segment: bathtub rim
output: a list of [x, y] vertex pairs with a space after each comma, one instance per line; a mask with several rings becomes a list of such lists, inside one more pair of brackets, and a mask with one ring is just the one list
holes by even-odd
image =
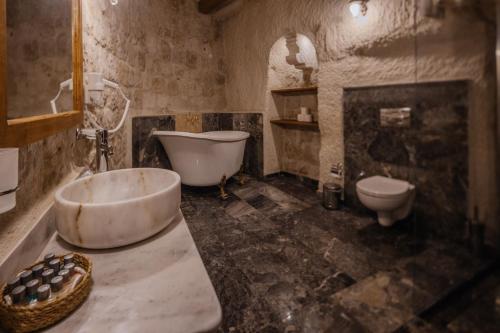
[[199, 133], [194, 133], [178, 131], [153, 131], [153, 136], [160, 137], [164, 136], [173, 137], [183, 137], [183, 138], [203, 140], [219, 142], [237, 142], [241, 141], [246, 140], [250, 137], [250, 133], [243, 131], [211, 131]]

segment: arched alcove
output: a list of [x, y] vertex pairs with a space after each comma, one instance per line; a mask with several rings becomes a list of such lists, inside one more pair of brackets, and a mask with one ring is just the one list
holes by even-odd
[[[303, 34], [289, 33], [277, 40], [272, 47], [269, 55], [267, 88], [268, 98], [264, 120], [267, 127], [267, 138], [265, 138], [265, 173], [285, 172], [315, 180], [319, 180], [319, 163], [320, 135], [318, 123], [317, 81], [318, 71], [318, 61], [315, 47], [309, 38]], [[312, 115], [313, 123], [302, 123], [297, 121], [297, 116], [300, 112], [300, 107], [307, 107]], [[287, 122], [278, 123], [283, 120]]]

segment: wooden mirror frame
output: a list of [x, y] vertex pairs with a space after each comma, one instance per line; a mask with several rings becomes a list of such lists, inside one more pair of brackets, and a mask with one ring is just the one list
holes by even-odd
[[6, 88], [8, 83], [7, 72], [7, 0], [0, 0], [0, 147], [20, 147], [46, 138], [64, 130], [74, 127], [83, 122], [83, 52], [82, 29], [82, 0], [72, 0], [72, 52], [73, 86], [73, 111], [64, 112], [59, 114], [47, 114], [8, 120], [7, 115], [7, 92]]

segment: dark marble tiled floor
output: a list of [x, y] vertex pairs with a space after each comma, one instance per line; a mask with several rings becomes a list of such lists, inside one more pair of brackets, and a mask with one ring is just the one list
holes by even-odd
[[433, 332], [448, 329], [418, 316], [432, 306], [457, 286], [473, 277], [492, 262], [473, 259], [466, 250], [454, 244], [434, 240], [416, 241], [411, 222], [401, 223], [390, 229], [381, 228], [372, 217], [356, 215], [348, 210], [328, 211], [323, 208], [314, 190], [306, 187], [291, 177], [277, 176], [260, 181], [251, 178], [243, 187], [234, 182], [229, 185], [230, 198], [225, 201], [218, 200], [216, 189], [203, 189], [183, 188], [182, 210], [219, 297], [225, 317], [219, 332], [394, 332]]

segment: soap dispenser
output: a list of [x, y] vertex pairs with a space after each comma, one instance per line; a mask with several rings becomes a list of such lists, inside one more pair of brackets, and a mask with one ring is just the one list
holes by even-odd
[[12, 209], [16, 206], [16, 193], [18, 186], [18, 157], [19, 153], [17, 148], [9, 148], [7, 149], [0, 149], [0, 214], [8, 211]]

